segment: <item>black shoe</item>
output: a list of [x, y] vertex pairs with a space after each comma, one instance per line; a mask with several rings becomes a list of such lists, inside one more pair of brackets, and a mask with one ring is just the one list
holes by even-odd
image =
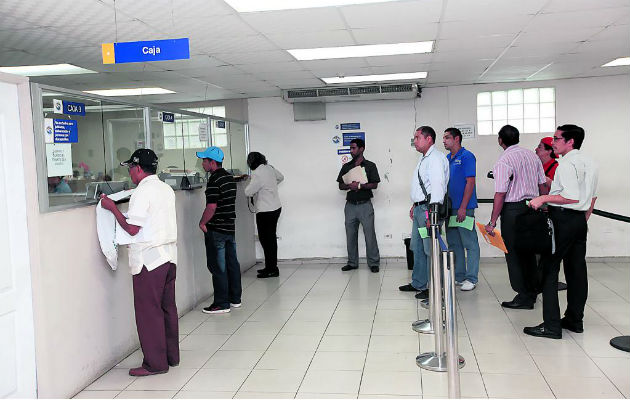
[[544, 327], [544, 323], [539, 325], [534, 327], [525, 327], [522, 331], [526, 334], [537, 337], [541, 337], [553, 339], [562, 339], [562, 333], [553, 332], [548, 330]]
[[342, 271], [347, 271], [351, 270], [358, 269], [358, 266], [357, 266], [346, 265], [341, 268]]
[[558, 285], [558, 291], [568, 290], [567, 289], [567, 284], [564, 282], [560, 282], [559, 280]]
[[380, 269], [379, 270], [379, 266], [370, 266], [370, 268], [371, 272], [376, 273], [378, 273]]
[[511, 300], [513, 301], [505, 301], [501, 303], [501, 306], [505, 308], [514, 309], [534, 309], [534, 304], [532, 303], [528, 303], [522, 302], [515, 300]]
[[565, 317], [561, 319], [561, 325], [563, 329], [566, 329], [576, 333], [583, 333], [584, 331], [583, 324], [582, 322], [576, 323], [570, 321]]
[[258, 273], [257, 278], [262, 278], [260, 279], [275, 277], [279, 277], [279, 271], [265, 271]]
[[261, 269], [259, 269], [258, 268], [257, 273], [265, 272], [268, 270], [265, 268]]
[[405, 292], [417, 292], [421, 291], [417, 289], [410, 284], [406, 284], [408, 285], [399, 286], [399, 290]]
[[416, 300], [417, 299], [423, 300], [428, 299], [429, 295], [429, 290], [427, 289], [420, 291], [415, 295]]

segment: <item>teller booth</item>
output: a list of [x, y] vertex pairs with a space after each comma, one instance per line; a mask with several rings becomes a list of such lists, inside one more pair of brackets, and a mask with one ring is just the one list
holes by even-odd
[[[183, 315], [212, 296], [211, 277], [207, 269], [203, 234], [198, 225], [205, 203], [205, 186], [208, 177], [195, 153], [213, 145], [221, 147], [225, 154], [223, 167], [237, 175], [247, 174], [248, 126], [246, 122], [217, 116], [153, 105], [130, 102], [45, 85], [31, 84], [32, 132], [28, 135], [23, 134], [25, 169], [33, 172], [25, 177], [26, 192], [30, 197], [29, 234], [31, 249], [38, 390], [42, 397], [73, 396], [72, 390], [84, 387], [138, 348], [133, 309], [132, 281], [125, 246], [119, 247], [117, 270], [112, 270], [101, 252], [96, 227], [96, 207], [101, 193], [110, 194], [134, 188], [126, 167], [120, 166], [137, 148], [152, 148], [159, 157], [157, 176], [176, 191], [178, 246], [176, 297], [179, 315]], [[247, 181], [238, 181], [236, 234], [238, 258], [243, 271], [255, 265], [254, 216], [249, 210], [243, 190]], [[128, 204], [121, 204], [122, 212]]]

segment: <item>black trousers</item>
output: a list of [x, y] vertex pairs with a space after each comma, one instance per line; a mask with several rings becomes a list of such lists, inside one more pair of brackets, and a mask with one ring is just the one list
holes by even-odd
[[543, 301], [543, 316], [545, 328], [551, 331], [561, 332], [560, 312], [557, 288], [560, 263], [562, 260], [567, 284], [567, 308], [565, 312], [565, 317], [569, 322], [578, 324], [582, 322], [588, 291], [587, 268], [585, 259], [586, 253], [587, 231], [587, 224], [584, 212], [550, 207], [549, 213], [554, 225], [555, 232], [556, 252], [552, 255], [544, 255], [541, 260], [544, 274], [542, 287]]
[[508, 251], [505, 255], [510, 283], [512, 288], [517, 294], [516, 300], [523, 303], [534, 303], [536, 299], [536, 277], [537, 263], [535, 254], [517, 251], [515, 246], [516, 240], [516, 218], [521, 215], [527, 212], [528, 208], [524, 201], [519, 202], [508, 202], [504, 203], [501, 213], [501, 233]]
[[277, 225], [279, 217], [281, 213], [281, 207], [279, 209], [267, 212], [258, 212], [256, 215], [256, 219], [259, 241], [263, 249], [265, 260], [265, 267], [264, 269], [270, 272], [278, 272], [277, 261]]

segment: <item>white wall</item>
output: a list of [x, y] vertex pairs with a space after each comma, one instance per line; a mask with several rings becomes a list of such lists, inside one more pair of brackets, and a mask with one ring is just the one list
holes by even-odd
[[[441, 135], [444, 129], [457, 123], [476, 123], [476, 96], [477, 92], [520, 87], [556, 87], [557, 124], [574, 123], [584, 127], [588, 133], [582, 149], [597, 161], [601, 167], [597, 208], [630, 216], [630, 156], [630, 75], [605, 77], [486, 85], [471, 85], [423, 89], [422, 99], [413, 100], [327, 103], [327, 120], [311, 122], [294, 122], [291, 105], [278, 98], [249, 99], [250, 149], [264, 153], [270, 162], [285, 174], [285, 181], [279, 186], [284, 209], [279, 224], [279, 258], [321, 257], [346, 257], [343, 217], [344, 192], [339, 191], [335, 181], [341, 164], [331, 137], [341, 133], [334, 126], [342, 122], [360, 122], [362, 131], [366, 132], [366, 158], [376, 162], [382, 181], [375, 193], [374, 203], [377, 235], [381, 256], [404, 256], [402, 237], [410, 232], [411, 226], [408, 214], [410, 205], [409, 188], [412, 171], [418, 161], [418, 153], [409, 145], [415, 126], [430, 125]], [[594, 216], [590, 223], [588, 256], [630, 256], [629, 236], [630, 225]], [[501, 153], [495, 135], [463, 141], [464, 146], [476, 154], [478, 179], [477, 193], [479, 198], [490, 198], [493, 194], [493, 182], [485, 177]], [[521, 134], [521, 146], [533, 149], [543, 135], [535, 134]], [[481, 205], [478, 215], [480, 221], [487, 222], [491, 205]], [[501, 256], [498, 251], [482, 243], [482, 256]], [[360, 253], [364, 255], [364, 245], [361, 237]], [[440, 139], [438, 149], [445, 152]]]

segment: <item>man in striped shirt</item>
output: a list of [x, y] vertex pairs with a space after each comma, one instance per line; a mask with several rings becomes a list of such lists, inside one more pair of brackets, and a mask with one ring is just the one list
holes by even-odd
[[200, 229], [204, 232], [207, 260], [207, 266], [212, 276], [214, 295], [214, 300], [211, 305], [202, 309], [204, 313], [212, 314], [229, 313], [231, 307], [237, 308], [241, 306], [241, 296], [242, 290], [240, 268], [236, 253], [235, 232], [235, 214], [236, 184], [232, 175], [221, 167], [225, 153], [219, 148], [213, 146], [202, 152], [197, 152], [197, 157], [203, 159], [202, 166], [206, 172], [211, 173], [207, 183], [206, 196], [206, 206], [199, 224]]
[[526, 254], [517, 250], [515, 246], [516, 238], [516, 221], [517, 217], [527, 212], [528, 208], [526, 201], [548, 192], [546, 185], [546, 178], [540, 161], [534, 152], [518, 146], [519, 140], [519, 130], [511, 125], [504, 125], [498, 133], [498, 145], [503, 148], [504, 152], [494, 166], [493, 171], [495, 182], [495, 191], [492, 214], [489, 223], [484, 227], [490, 235], [496, 226], [497, 219], [501, 216], [501, 225], [502, 235], [508, 252], [505, 255], [511, 287], [517, 293], [513, 300], [501, 302], [502, 307], [516, 309], [533, 309], [536, 298], [535, 282], [536, 258], [534, 253]]

